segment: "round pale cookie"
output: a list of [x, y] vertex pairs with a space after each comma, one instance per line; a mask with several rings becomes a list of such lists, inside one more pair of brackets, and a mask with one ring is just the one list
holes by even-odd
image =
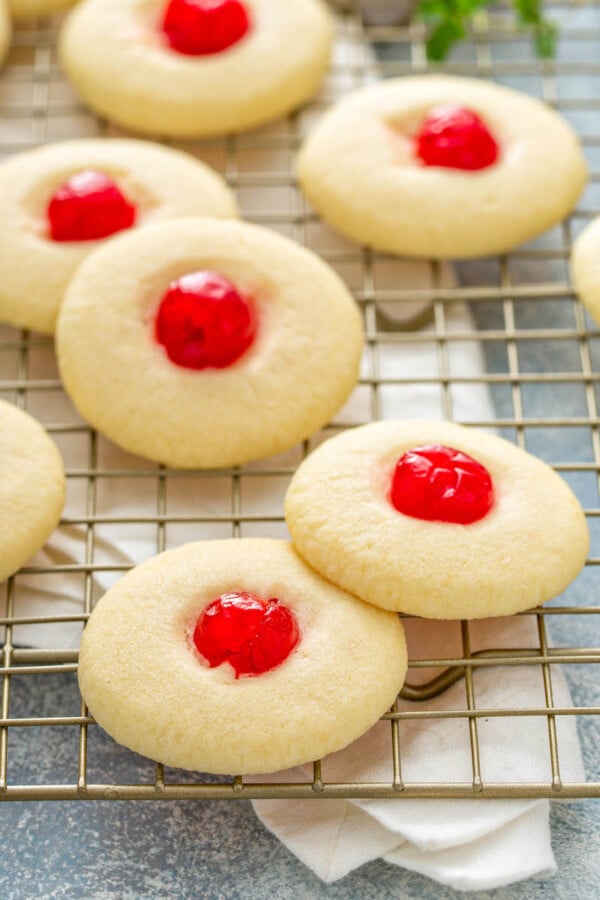
[[8, 7], [13, 18], [18, 21], [25, 20], [32, 17], [49, 15], [67, 8], [74, 5], [77, 0], [8, 0]]
[[238, 216], [238, 209], [233, 195], [221, 177], [195, 158], [181, 152], [144, 141], [103, 139], [99, 140], [79, 140], [46, 145], [11, 158], [0, 166], [0, 272], [0, 321], [50, 334], [54, 332], [58, 310], [68, 284], [79, 265], [101, 243], [95, 240], [55, 241], [50, 237], [47, 208], [53, 194], [71, 177], [87, 171], [95, 171], [110, 177], [136, 209], [136, 226], [145, 226], [171, 219], [199, 215], [228, 218]]
[[[533, 97], [487, 82], [448, 76], [426, 76], [387, 80], [350, 95], [327, 113], [306, 140], [298, 159], [299, 180], [312, 205], [332, 227], [351, 239], [391, 253], [420, 257], [465, 258], [500, 253], [532, 238], [560, 221], [574, 206], [586, 182], [586, 165], [577, 137], [564, 119]], [[455, 105], [477, 114], [500, 146], [496, 162], [476, 171], [423, 164], [415, 151], [415, 138], [432, 110]]]
[[[84, 632], [79, 657], [80, 690], [95, 720], [118, 742], [143, 755], [171, 766], [224, 774], [266, 773], [318, 759], [347, 745], [369, 729], [390, 707], [402, 686], [408, 666], [403, 628], [397, 616], [369, 606], [330, 584], [302, 562], [288, 542], [262, 539], [196, 542], [158, 556], [131, 571], [99, 601]], [[193, 643], [196, 625], [209, 603], [223, 595], [247, 590], [265, 601], [275, 598], [294, 616], [300, 638], [285, 660], [269, 671], [237, 677], [228, 660], [212, 668]]]
[[[325, 577], [377, 606], [435, 619], [471, 619], [509, 615], [541, 604], [558, 595], [576, 576], [585, 562], [590, 540], [583, 510], [567, 485], [547, 464], [496, 436], [444, 422], [422, 421], [384, 421], [348, 431], [323, 444], [301, 465], [292, 482], [286, 500], [286, 519], [295, 545], [304, 558]], [[469, 525], [451, 521], [431, 521], [398, 512], [391, 499], [396, 463], [408, 450], [439, 445], [465, 453], [486, 469], [491, 477], [494, 499], [490, 511]]]
[[26, 413], [9, 403], [0, 400], [0, 546], [2, 550], [0, 557], [0, 581], [15, 573], [28, 559], [42, 547], [59, 522], [65, 500], [65, 478], [62, 460], [56, 447], [40, 424]]
[[88, 0], [70, 14], [60, 37], [60, 54], [63, 65], [77, 91], [94, 111], [121, 125], [139, 132], [183, 138], [193, 138], [247, 130], [282, 116], [302, 105], [315, 93], [327, 69], [331, 53], [333, 30], [330, 16], [321, 0], [243, 0], [251, 24], [249, 32], [225, 51], [201, 55], [187, 55], [171, 49], [160, 25], [167, 7], [166, 0]]
[[0, 65], [2, 64], [9, 49], [12, 34], [11, 23], [5, 0], [0, 0]]
[[591, 222], [580, 234], [574, 242], [571, 259], [571, 277], [577, 294], [595, 320], [600, 322], [600, 216]]
[[[82, 416], [126, 450], [177, 468], [210, 468], [232, 466], [281, 452], [323, 427], [346, 400], [358, 378], [363, 342], [361, 316], [348, 290], [336, 274], [315, 255], [282, 236], [251, 224], [203, 219], [191, 219], [168, 223], [115, 239], [92, 255], [79, 269], [67, 291], [57, 327], [58, 359], [65, 387]], [[173, 283], [195, 272], [217, 273], [248, 301], [256, 327], [254, 338], [241, 356], [229, 365], [194, 370], [174, 362], [156, 336], [157, 319]]]

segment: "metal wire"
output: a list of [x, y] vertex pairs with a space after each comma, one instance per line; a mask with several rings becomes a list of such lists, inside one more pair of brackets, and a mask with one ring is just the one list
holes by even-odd
[[[585, 579], [585, 598], [568, 592], [556, 604], [524, 613], [537, 623], [538, 647], [472, 650], [469, 623], [462, 623], [462, 652], [455, 657], [411, 660], [411, 672], [435, 667], [439, 673], [424, 684], [409, 682], [402, 695], [406, 700], [430, 700], [464, 678], [466, 703], [456, 710], [394, 706], [388, 715], [393, 776], [389, 783], [332, 783], [325, 780], [319, 760], [306, 784], [248, 784], [240, 777], [191, 783], [171, 778], [159, 764], [152, 779], [134, 784], [112, 779], [89, 783], [88, 731], [96, 726], [82, 703], [76, 716], [66, 709], [44, 716], [11, 717], [11, 682], [16, 678], [45, 678], [76, 673], [78, 651], [19, 647], [18, 630], [23, 625], [86, 622], [96, 597], [95, 574], [125, 572], [130, 566], [98, 561], [97, 547], [99, 528], [133, 526], [155, 529], [156, 553], [168, 547], [182, 527], [237, 537], [283, 528], [282, 508], [265, 510], [256, 504], [252, 486], [264, 479], [283, 488], [310, 447], [309, 442], [288, 457], [243, 468], [200, 473], [167, 469], [144, 463], [138, 468], [105, 462], [103, 440], [65, 408], [64, 419], [47, 421], [46, 399], [63, 395], [59, 377], [37, 377], [35, 360], [52, 349], [49, 339], [4, 327], [0, 332], [0, 394], [40, 417], [58, 442], [77, 442], [77, 463], [67, 468], [69, 486], [81, 498], [77, 513], [66, 513], [60, 528], [83, 529], [85, 549], [82, 562], [27, 566], [5, 585], [0, 626], [4, 631], [0, 678], [0, 799], [112, 799], [392, 797], [452, 798], [499, 797], [600, 797], [600, 772], [585, 783], [562, 783], [556, 724], [559, 717], [599, 717], [600, 707], [591, 697], [576, 707], [555, 706], [551, 671], [558, 664], [583, 668], [600, 664], [599, 612], [592, 578]], [[600, 332], [575, 300], [566, 268], [574, 234], [600, 210], [600, 129], [589, 131], [600, 102], [590, 89], [580, 94], [581, 75], [592, 85], [600, 76], [600, 2], [547, 4], [562, 33], [562, 48], [556, 60], [539, 62], [530, 50], [528, 37], [516, 34], [501, 6], [494, 16], [483, 12], [473, 22], [471, 40], [456, 51], [443, 69], [448, 72], [482, 76], [526, 87], [579, 124], [592, 169], [590, 189], [569, 222], [546, 239], [488, 263], [484, 272], [476, 265], [461, 266], [461, 287], [443, 286], [438, 265], [431, 261], [431, 289], [381, 289], [379, 273], [387, 258], [368, 250], [316, 242], [317, 216], [306, 206], [293, 177], [293, 157], [304, 135], [306, 111], [259, 133], [185, 147], [219, 168], [237, 193], [248, 218], [277, 229], [314, 248], [347, 279], [364, 314], [367, 341], [364, 372], [358, 390], [365, 399], [360, 418], [335, 421], [326, 431], [330, 433], [383, 416], [386, 391], [413, 385], [439, 386], [441, 414], [454, 420], [454, 390], [461, 385], [486, 385], [495, 400], [496, 416], [467, 424], [496, 428], [523, 447], [548, 457], [558, 472], [597, 499], [586, 510], [592, 530], [599, 513], [600, 425], [597, 395]], [[47, 141], [113, 131], [80, 106], [55, 61], [57, 19], [16, 32], [14, 47], [0, 81], [0, 157]], [[331, 80], [351, 88], [364, 82], [372, 66], [367, 48], [377, 46], [383, 75], [399, 75], [427, 71], [423, 25], [371, 27], [363, 19], [356, 4], [345, 2], [339, 16], [339, 29], [351, 50], [333, 64]], [[479, 755], [479, 721], [505, 717], [540, 717], [547, 722], [551, 773], [547, 783], [492, 783], [483, 778]], [[464, 783], [414, 783], [402, 771], [402, 722], [464, 718], [469, 732], [473, 779]], [[76, 778], [61, 784], [18, 784], [10, 779], [11, 734], [27, 735], [38, 728], [77, 730]], [[479, 708], [474, 673], [483, 667], [509, 667], [538, 665], [543, 680], [545, 704], [535, 707]], [[32, 576], [49, 579], [66, 575], [81, 578], [81, 611], [71, 615], [15, 615], [15, 595], [22, 578]], [[387, 346], [435, 345], [438, 367], [436, 374], [391, 375], [383, 369], [381, 351]], [[147, 482], [153, 506], [133, 516], [106, 515], [99, 501], [105, 484], [127, 486], [130, 480]], [[212, 485], [224, 500], [217, 511], [192, 504], [184, 512], [172, 510], [171, 493], [181, 486], [206, 490]], [[461, 374], [453, 365], [452, 348], [475, 342], [482, 347], [490, 370], [478, 375]], [[478, 327], [449, 330], [446, 316], [456, 302], [468, 303]], [[581, 617], [587, 617], [587, 648], [570, 639]], [[403, 306], [416, 301], [427, 305], [417, 316], [403, 314]], [[257, 154], [268, 154], [275, 161], [268, 168], [252, 166]], [[557, 648], [549, 645], [545, 623], [552, 620]], [[588, 560], [588, 576], [600, 562], [599, 550]], [[307, 114], [327, 105], [327, 90]], [[556, 358], [557, 368], [547, 368], [547, 360]]]

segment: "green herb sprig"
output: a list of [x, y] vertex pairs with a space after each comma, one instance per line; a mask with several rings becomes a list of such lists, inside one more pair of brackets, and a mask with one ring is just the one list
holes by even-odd
[[[492, 0], [421, 0], [419, 11], [421, 16], [431, 27], [426, 47], [430, 60], [439, 61], [445, 59], [454, 43], [466, 36], [468, 21], [478, 10], [491, 4]], [[522, 28], [531, 32], [533, 36], [537, 53], [544, 58], [552, 57], [555, 52], [557, 33], [556, 26], [544, 16], [542, 0], [512, 0], [519, 24]]]

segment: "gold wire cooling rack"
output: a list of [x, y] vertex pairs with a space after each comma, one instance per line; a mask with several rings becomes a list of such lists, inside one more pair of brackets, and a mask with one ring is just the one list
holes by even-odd
[[[542, 239], [501, 258], [459, 266], [458, 288], [447, 284], [436, 261], [430, 263], [430, 286], [409, 289], [382, 276], [394, 262], [379, 254], [335, 240], [301, 198], [293, 174], [293, 156], [310, 123], [332, 97], [373, 77], [375, 61], [381, 75], [403, 75], [428, 71], [422, 25], [373, 25], [362, 16], [358, 3], [336, 3], [340, 42], [327, 89], [310, 108], [261, 132], [185, 147], [221, 170], [237, 193], [247, 218], [277, 229], [314, 248], [345, 277], [364, 313], [367, 336], [364, 369], [353, 414], [333, 423], [324, 434], [385, 416], [387, 392], [425, 388], [438, 391], [440, 415], [455, 420], [455, 391], [478, 386], [492, 396], [494, 415], [465, 423], [492, 428], [548, 460], [584, 501], [592, 535], [592, 556], [576, 585], [554, 603], [526, 613], [536, 624], [537, 646], [520, 649], [502, 647], [472, 653], [469, 624], [461, 623], [462, 652], [449, 659], [413, 659], [404, 700], [429, 700], [464, 678], [466, 703], [454, 710], [395, 706], [388, 714], [393, 778], [387, 783], [331, 783], [324, 778], [320, 762], [314, 762], [313, 777], [301, 784], [251, 784], [240, 777], [190, 780], [156, 766], [147, 779], [129, 780], [89, 772], [88, 745], [97, 728], [84, 706], [11, 716], [11, 686], [25, 678], [38, 683], [77, 672], [77, 651], [61, 649], [60, 627], [85, 622], [99, 591], [95, 579], [101, 572], [117, 578], [128, 564], [104, 564], [97, 550], [103, 528], [151, 529], [156, 551], [196, 537], [284, 534], [282, 507], [262, 509], [256, 485], [264, 478], [280, 497], [310, 442], [282, 459], [240, 469], [201, 473], [174, 471], [134, 461], [115, 462], [104, 453], [106, 442], [77, 418], [63, 395], [56, 372], [48, 376], [51, 340], [4, 327], [0, 332], [0, 394], [30, 411], [45, 423], [64, 453], [76, 445], [76, 464], [67, 464], [68, 487], [73, 496], [60, 529], [79, 529], [84, 548], [82, 561], [30, 565], [4, 585], [0, 725], [0, 800], [349, 797], [362, 798], [600, 797], [600, 772], [594, 750], [599, 718], [586, 731], [587, 783], [562, 783], [557, 724], [561, 716], [576, 716], [582, 723], [600, 715], [594, 665], [600, 663], [600, 609], [595, 605], [598, 550], [600, 439], [598, 392], [600, 377], [600, 334], [572, 294], [567, 265], [573, 237], [600, 208], [600, 2], [546, 4], [562, 33], [557, 59], [541, 63], [533, 54], [528, 37], [513, 30], [507, 7], [500, 4], [473, 20], [471, 39], [455, 50], [443, 71], [486, 77], [529, 91], [562, 111], [581, 133], [592, 173], [589, 189], [571, 219]], [[3, 157], [46, 141], [113, 133], [78, 104], [58, 66], [55, 54], [58, 21], [53, 18], [16, 32], [13, 49], [0, 79], [0, 153]], [[491, 783], [481, 776], [478, 723], [502, 716], [539, 717], [546, 722], [551, 774], [547, 781], [532, 783]], [[402, 727], [408, 719], [463, 718], [469, 730], [472, 777], [463, 783], [414, 783], [402, 773]], [[478, 707], [474, 674], [478, 667], [539, 666], [546, 702], [536, 708], [485, 709]], [[67, 780], [12, 779], [12, 751], [32, 761], [41, 746], [28, 737], [41, 731], [42, 744], [51, 728], [72, 738], [74, 775]], [[23, 579], [46, 585], [55, 577], [76, 579], [81, 605], [75, 614], [53, 615], [50, 602], [38, 615], [18, 615], [16, 600]], [[124, 517], [102, 514], [101, 494], [108, 482], [125, 492], [134, 484], [144, 483], [149, 503], [139, 514]], [[435, 351], [436, 371], [395, 373], [384, 350], [403, 351], [427, 346]], [[566, 666], [577, 706], [558, 707], [554, 702], [552, 672], [558, 664]], [[57, 635], [51, 648], [29, 650], [18, 638], [23, 626], [48, 626]], [[467, 346], [482, 348], [485, 370], [461, 374], [452, 351]], [[458, 304], [468, 304], [470, 316], [458, 330], [448, 327], [448, 314]], [[441, 672], [423, 685], [411, 684], [419, 670], [435, 667]], [[190, 503], [183, 512], [170, 501], [181, 486]], [[217, 490], [221, 503], [204, 509], [201, 497]], [[551, 619], [553, 647], [546, 633]]]

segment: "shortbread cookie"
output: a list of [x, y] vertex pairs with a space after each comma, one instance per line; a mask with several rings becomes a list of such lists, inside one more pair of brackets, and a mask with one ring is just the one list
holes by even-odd
[[119, 124], [139, 132], [183, 138], [192, 138], [246, 130], [283, 116], [301, 105], [314, 94], [329, 64], [332, 42], [332, 19], [320, 0], [139, 0], [88, 0], [70, 14], [60, 38], [61, 61], [79, 94], [93, 110]]
[[10, 19], [6, 5], [5, 0], [0, 0], [0, 65], [2, 64], [9, 49], [11, 38], [11, 26]]
[[130, 572], [99, 601], [84, 632], [79, 659], [79, 683], [82, 694], [94, 718], [113, 738], [136, 752], [171, 766], [224, 774], [263, 774], [316, 759], [342, 748], [368, 730], [393, 703], [403, 683], [407, 667], [406, 644], [398, 616], [370, 607], [330, 584], [302, 562], [288, 542], [260, 539], [196, 542], [153, 558]]
[[38, 16], [45, 16], [65, 9], [73, 5], [78, 0], [8, 0], [8, 4], [11, 14], [14, 19], [19, 21]]
[[177, 467], [206, 468], [231, 466], [281, 452], [321, 428], [346, 400], [358, 379], [363, 335], [360, 314], [342, 280], [316, 256], [287, 239], [265, 229], [243, 223], [189, 218], [113, 239], [80, 267], [66, 294], [57, 329], [58, 356], [65, 387], [81, 414], [125, 450]]
[[586, 163], [575, 133], [563, 118], [533, 97], [487, 82], [447, 76], [425, 76], [387, 80], [350, 95], [327, 113], [308, 138], [299, 156], [298, 171], [301, 184], [313, 206], [330, 225], [351, 239], [396, 254], [425, 257], [466, 258], [504, 252], [555, 225], [573, 208], [586, 182]]
[[286, 500], [286, 519], [296, 547], [306, 560], [325, 577], [377, 606], [435, 619], [480, 618], [509, 615], [548, 601], [568, 586], [585, 563], [589, 542], [586, 520], [581, 507], [564, 481], [543, 462], [496, 436], [442, 421], [383, 421], [346, 432], [322, 445], [302, 464], [292, 482]]
[[100, 241], [125, 229], [193, 215], [203, 215], [226, 218], [238, 216], [236, 202], [230, 190], [219, 176], [195, 158], [181, 152], [142, 141], [106, 140], [79, 140], [47, 145], [11, 158], [0, 166], [0, 316], [1, 321], [47, 333], [53, 333], [59, 306], [73, 273]]
[[62, 460], [56, 447], [40, 424], [26, 413], [9, 403], [0, 400], [0, 582], [14, 573], [35, 553], [42, 547], [58, 523], [63, 509], [65, 496], [65, 478]]
[[591, 222], [581, 233], [574, 242], [571, 260], [571, 275], [575, 289], [579, 297], [596, 321], [600, 323], [600, 216]]

